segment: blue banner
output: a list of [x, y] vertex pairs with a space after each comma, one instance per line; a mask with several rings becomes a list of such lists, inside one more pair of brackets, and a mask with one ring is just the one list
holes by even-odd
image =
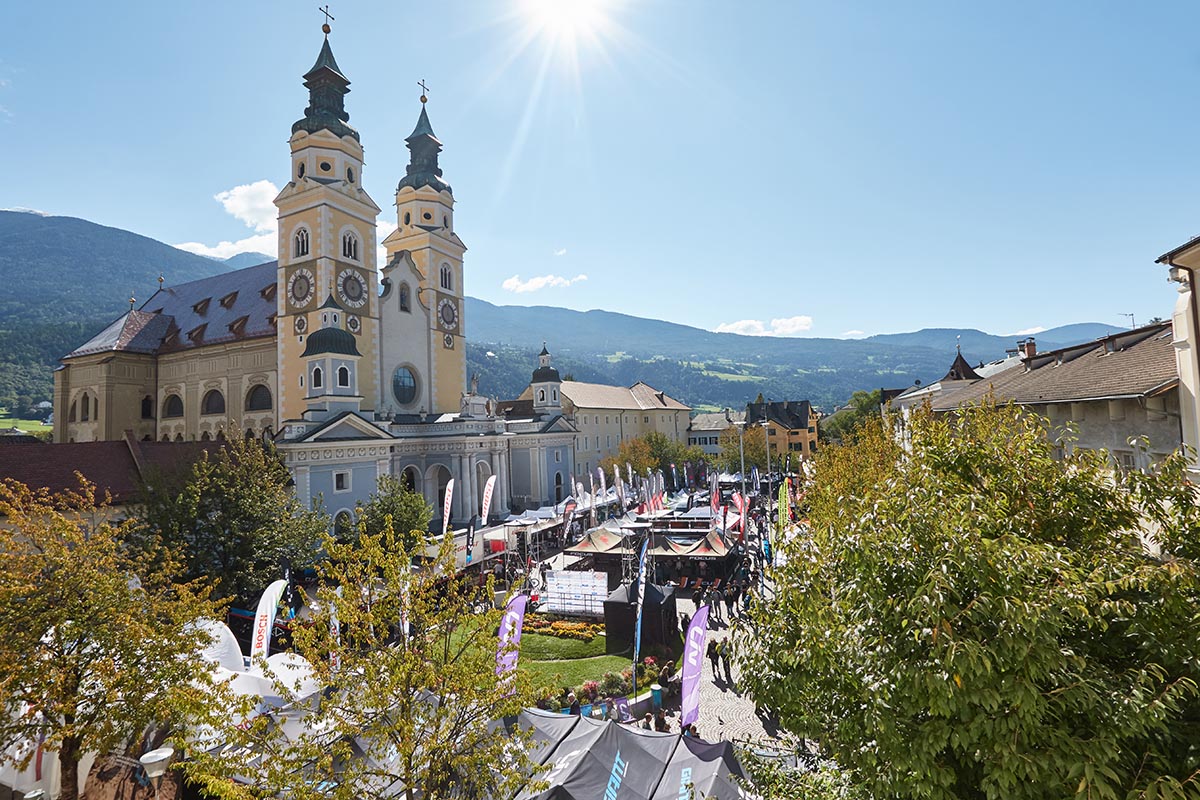
[[637, 599], [637, 610], [635, 628], [635, 638], [633, 660], [635, 667], [635, 677], [636, 675], [636, 665], [639, 658], [642, 623], [642, 616], [647, 575], [646, 576], [645, 562], [649, 541], [649, 534], [642, 548], [639, 560], [639, 581]]

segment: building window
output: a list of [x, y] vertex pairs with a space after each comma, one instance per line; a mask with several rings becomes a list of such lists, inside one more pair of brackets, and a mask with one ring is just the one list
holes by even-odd
[[544, 402], [546, 397], [544, 389], [538, 391], [538, 402]]
[[223, 395], [219, 390], [210, 390], [203, 396], [201, 411], [202, 415], [209, 415], [224, 414], [226, 409], [225, 402]]
[[411, 312], [410, 297], [410, 289], [407, 283], [402, 283], [399, 290], [399, 306], [401, 311], [407, 312]]
[[295, 233], [293, 253], [296, 257], [308, 256], [309, 252], [309, 233], [307, 228], [301, 228]]
[[583, 438], [583, 449], [586, 450], [588, 449], [588, 445], [589, 437], [585, 436]]
[[141, 418], [144, 419], [154, 419], [153, 397], [147, 396], [143, 398], [141, 405]]
[[77, 402], [72, 402], [69, 413], [69, 422], [73, 423], [76, 422], [77, 416]]
[[552, 398], [554, 402], [558, 402], [559, 399], [558, 394], [558, 390], [552, 390]]
[[348, 183], [353, 183], [355, 179], [355, 175], [354, 171], [352, 167], [347, 167], [346, 172], [346, 178]]
[[611, 435], [607, 435], [606, 438], [606, 448], [611, 448]]
[[272, 409], [272, 397], [269, 389], [264, 384], [256, 384], [247, 394], [245, 406], [246, 411], [263, 411]]
[[351, 473], [347, 471], [334, 472], [334, 488], [335, 492], [345, 492], [350, 490], [351, 486]]
[[411, 369], [401, 365], [394, 371], [392, 383], [392, 391], [397, 402], [402, 405], [407, 405], [413, 402], [417, 394], [417, 383], [415, 375]]
[[342, 236], [342, 255], [346, 258], [357, 261], [358, 257], [359, 244], [357, 236], [353, 233], [347, 232]]
[[411, 224], [411, 215], [409, 212], [405, 212], [403, 220], [405, 226]]
[[453, 275], [450, 266], [445, 264], [441, 266], [440, 275], [440, 284], [442, 289], [449, 291], [453, 291]]
[[184, 415], [184, 407], [182, 399], [179, 395], [171, 394], [165, 399], [163, 408], [162, 417], [166, 419], [173, 418], [182, 418]]
[[334, 532], [336, 537], [341, 540], [347, 540], [352, 532], [353, 522], [351, 515], [348, 511], [342, 510], [334, 517]]
[[81, 399], [81, 408], [82, 410], [80, 420], [82, 422], [90, 421], [91, 417], [91, 401], [88, 395], [84, 394]]
[[561, 463], [562, 459], [562, 454], [561, 450], [555, 449], [555, 463]]
[[337, 384], [339, 388], [348, 388], [350, 385], [350, 370], [345, 366], [339, 366], [337, 372]]
[[314, 389], [322, 388], [323, 384], [323, 379], [322, 370], [320, 366], [313, 368], [311, 384]]
[[647, 415], [648, 416], [644, 416], [644, 423], [649, 423], [649, 416]]

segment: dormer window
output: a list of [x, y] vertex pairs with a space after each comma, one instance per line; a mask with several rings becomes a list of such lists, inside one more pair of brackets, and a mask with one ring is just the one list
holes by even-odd
[[207, 323], [204, 323], [188, 331], [187, 335], [188, 339], [194, 343], [199, 343], [203, 339], [207, 325]]
[[307, 228], [301, 228], [295, 233], [294, 240], [293, 255], [297, 257], [307, 256], [309, 253], [310, 240]]
[[347, 232], [342, 236], [342, 254], [344, 258], [357, 261], [359, 257], [359, 244], [357, 236], [353, 233]]
[[193, 312], [202, 316], [206, 314], [212, 298], [205, 298], [192, 306]]
[[233, 305], [237, 298], [238, 294], [235, 290], [221, 298], [219, 302], [222, 307], [229, 310]]

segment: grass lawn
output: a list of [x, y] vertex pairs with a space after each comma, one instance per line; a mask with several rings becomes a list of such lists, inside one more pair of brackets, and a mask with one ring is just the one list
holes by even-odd
[[596, 636], [590, 642], [556, 637], [526, 631], [522, 636], [520, 647], [521, 660], [544, 661], [578, 659], [605, 655], [606, 638], [602, 636]]
[[588, 680], [599, 680], [605, 672], [619, 672], [632, 664], [630, 658], [624, 655], [604, 655], [595, 657], [564, 661], [534, 661], [521, 659], [518, 663], [520, 668], [526, 670], [544, 682], [554, 687], [568, 686], [574, 688]]
[[6, 429], [14, 427], [24, 431], [39, 433], [50, 432], [53, 428], [36, 420], [25, 420], [7, 416], [7, 411], [0, 408], [0, 429]]

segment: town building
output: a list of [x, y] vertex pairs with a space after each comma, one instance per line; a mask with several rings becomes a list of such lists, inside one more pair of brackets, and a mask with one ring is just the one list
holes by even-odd
[[[562, 412], [576, 431], [574, 459], [574, 473], [578, 478], [594, 470], [603, 459], [616, 455], [622, 442], [654, 432], [660, 433], [677, 442], [686, 442], [691, 408], [642, 382], [626, 387], [562, 380], [555, 391], [549, 384], [539, 383], [537, 372], [534, 380], [519, 396], [518, 401], [536, 401], [543, 393], [557, 391], [561, 401]], [[543, 347], [543, 358], [550, 358]]]
[[1177, 296], [1172, 317], [1173, 343], [1179, 380], [1178, 397], [1182, 437], [1194, 470], [1200, 453], [1200, 299], [1197, 295], [1196, 272], [1200, 267], [1200, 237], [1196, 237], [1160, 256], [1155, 262], [1169, 267], [1169, 278], [1177, 284]]
[[464, 523], [478, 512], [488, 478], [497, 477], [492, 513], [552, 501], [574, 470], [574, 428], [557, 405], [543, 404], [526, 415], [498, 415], [496, 402], [467, 382], [464, 306], [464, 244], [458, 234], [453, 191], [438, 162], [443, 145], [434, 133], [423, 94], [417, 124], [405, 141], [410, 161], [395, 191], [396, 229], [383, 241], [385, 264], [376, 264], [376, 219], [381, 210], [363, 188], [363, 146], [344, 104], [350, 82], [334, 58], [327, 33], [315, 63], [303, 77], [310, 99], [288, 140], [289, 179], [278, 197], [278, 260], [175, 286], [162, 285], [148, 301], [124, 314], [64, 359], [55, 374], [54, 441], [65, 444], [133, 439], [148, 442], [207, 442], [239, 437], [272, 439], [292, 472], [301, 501], [320, 503], [338, 523], [345, 523], [385, 474], [398, 475], [432, 504], [439, 519], [447, 486], [455, 480], [451, 518]]
[[727, 431], [735, 429], [739, 423], [745, 423], [746, 412], [725, 409], [720, 412], [708, 412], [697, 414], [691, 418], [688, 430], [688, 445], [700, 448], [707, 456], [717, 456], [721, 453], [720, 438]]
[[1045, 417], [1062, 456], [1079, 450], [1106, 451], [1115, 468], [1145, 470], [1177, 449], [1182, 441], [1180, 413], [1180, 383], [1171, 323], [1158, 323], [1069, 347], [1039, 353], [1031, 342], [1025, 344], [1019, 357], [999, 362], [1000, 369], [973, 378], [961, 377], [947, 382], [941, 391], [931, 394], [917, 391], [893, 400], [892, 411], [901, 410], [896, 420], [902, 431], [912, 409], [927, 402], [934, 413], [950, 413], [994, 399], [997, 403], [1012, 403]]
[[790, 457], [792, 463], [809, 458], [817, 452], [819, 415], [806, 400], [748, 403], [746, 418], [748, 426], [761, 425], [766, 427], [768, 452], [773, 465], [786, 465]]

